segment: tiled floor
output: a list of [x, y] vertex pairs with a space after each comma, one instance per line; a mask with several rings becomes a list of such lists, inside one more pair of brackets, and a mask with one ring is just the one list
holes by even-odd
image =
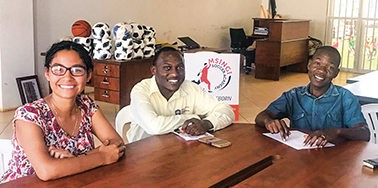
[[[308, 77], [306, 73], [295, 73], [282, 71], [279, 81], [273, 81], [257, 79], [254, 78], [254, 74], [247, 75], [243, 72], [241, 73], [240, 80], [239, 115], [239, 122], [248, 122], [253, 123], [256, 115], [262, 110], [266, 108], [269, 103], [280, 96], [284, 90], [286, 91], [295, 86], [307, 85], [308, 81]], [[11, 121], [13, 117], [14, 111], [0, 112], [0, 138], [11, 138], [13, 133]], [[115, 117], [119, 109], [117, 105], [101, 102], [97, 102], [105, 115], [112, 125], [114, 125]], [[359, 75], [357, 74], [344, 72], [340, 72], [337, 78], [334, 79], [334, 84], [339, 85], [345, 85], [347, 79]], [[89, 94], [93, 99], [93, 92]], [[85, 91], [94, 91], [90, 88]]]

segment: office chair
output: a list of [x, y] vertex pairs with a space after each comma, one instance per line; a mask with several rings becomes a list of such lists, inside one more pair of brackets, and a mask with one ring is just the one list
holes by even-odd
[[251, 51], [248, 51], [246, 50], [248, 46], [252, 45], [253, 41], [248, 39], [245, 33], [243, 28], [230, 28], [231, 48], [232, 52], [235, 53], [239, 53], [245, 56], [246, 58], [246, 64], [244, 67], [246, 74], [250, 74], [249, 73], [251, 70], [252, 63], [254, 62], [255, 56], [255, 50]]

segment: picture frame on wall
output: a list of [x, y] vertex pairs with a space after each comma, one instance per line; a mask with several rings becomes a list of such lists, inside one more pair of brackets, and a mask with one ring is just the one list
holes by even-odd
[[37, 75], [31, 75], [33, 76], [20, 77], [16, 78], [17, 83], [22, 104], [30, 103], [36, 100], [41, 98], [41, 95], [40, 88]]

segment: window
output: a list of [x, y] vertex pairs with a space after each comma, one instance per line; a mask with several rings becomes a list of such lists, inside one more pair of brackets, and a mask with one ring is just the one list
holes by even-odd
[[326, 44], [330, 44], [339, 50], [343, 58], [342, 59], [341, 69], [354, 72], [365, 72], [373, 70], [378, 70], [378, 56], [377, 52], [378, 32], [378, 18], [377, 0], [328, 0], [328, 7], [326, 39]]

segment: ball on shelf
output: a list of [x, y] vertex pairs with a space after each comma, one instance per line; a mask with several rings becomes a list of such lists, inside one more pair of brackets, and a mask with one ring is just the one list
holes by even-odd
[[155, 51], [153, 47], [146, 47], [143, 49], [144, 57], [148, 58], [151, 57], [153, 57], [155, 55]]
[[133, 49], [133, 59], [142, 59], [144, 57], [144, 53], [142, 48], [137, 48], [139, 49]]
[[121, 39], [125, 40], [132, 37], [132, 29], [130, 25], [128, 23], [124, 22], [119, 22], [121, 23], [118, 23], [114, 26], [113, 31], [114, 38], [117, 40]]
[[93, 37], [97, 39], [108, 38], [110, 37], [111, 33], [110, 29], [108, 24], [101, 22], [99, 22], [95, 24], [92, 28], [92, 33]]
[[133, 43], [133, 49], [145, 48], [143, 47], [145, 47], [145, 43], [141, 40], [134, 40]]
[[123, 51], [118, 51], [118, 50], [114, 52], [115, 59], [120, 60], [131, 60], [133, 57], [133, 50]]
[[128, 49], [133, 49], [133, 41], [130, 37], [129, 39], [124, 40], [120, 39], [122, 40], [116, 40], [115, 43], [116, 50], [119, 49], [125, 48]]
[[74, 22], [71, 28], [71, 31], [74, 37], [89, 37], [91, 34], [91, 26], [87, 21], [83, 20], [79, 20]]
[[111, 39], [105, 38], [101, 38], [103, 39], [94, 39], [93, 41], [93, 45], [94, 49], [100, 49], [107, 50], [111, 50], [112, 46], [112, 44]]
[[74, 37], [73, 40], [73, 42], [80, 44], [84, 46], [88, 47], [92, 46], [93, 40], [92, 38], [86, 37]]
[[132, 36], [134, 39], [141, 40], [143, 36], [144, 32], [144, 30], [142, 26], [136, 23], [132, 23], [134, 24], [130, 24], [132, 28], [133, 32], [132, 31]]
[[96, 49], [94, 50], [93, 51], [93, 59], [97, 59], [101, 60], [106, 59], [110, 59], [111, 57], [111, 52], [107, 50], [100, 49]]

